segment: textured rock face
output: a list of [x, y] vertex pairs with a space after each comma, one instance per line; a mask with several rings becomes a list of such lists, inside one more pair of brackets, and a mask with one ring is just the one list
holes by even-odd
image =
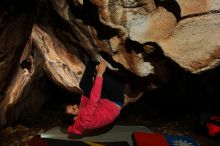
[[180, 6], [181, 10], [181, 16], [185, 16], [195, 14], [204, 13], [206, 12], [215, 10], [219, 10], [220, 6], [220, 4], [218, 0], [193, 0], [195, 1], [187, 0], [176, 0]]
[[30, 64], [34, 61], [31, 55], [31, 40], [29, 40], [29, 36], [30, 36], [33, 23], [34, 9], [30, 3], [26, 3], [31, 5], [25, 6], [19, 5], [16, 1], [12, 4], [5, 2], [1, 2], [0, 15], [0, 41], [1, 39], [0, 48], [0, 124], [2, 125], [6, 124], [6, 115], [9, 119], [11, 114], [7, 114], [8, 110], [14, 107], [14, 106], [19, 100], [21, 96], [25, 90], [30, 81], [35, 69], [33, 66], [27, 65], [23, 64]]
[[99, 12], [100, 20], [107, 25], [111, 26], [111, 27], [119, 29], [125, 36], [129, 33], [129, 30], [131, 26], [135, 26], [142, 22], [146, 17], [147, 15], [156, 9], [156, 7], [153, 0], [105, 0], [101, 1], [97, 0], [92, 0], [93, 3], [99, 8]]
[[50, 30], [49, 29], [47, 34], [47, 32], [45, 32], [36, 25], [34, 25], [32, 32], [32, 36], [34, 43], [39, 50], [44, 59], [44, 68], [50, 77], [56, 81], [58, 85], [59, 84], [65, 88], [71, 91], [75, 92], [79, 92], [79, 82], [82, 76], [84, 70], [84, 66], [82, 62], [78, 59], [79, 58], [67, 50], [63, 44], [52, 34]]
[[[71, 92], [80, 93], [79, 83], [85, 68], [84, 64], [89, 60], [99, 61], [103, 57], [108, 63], [108, 67], [114, 74], [118, 78], [124, 76], [127, 89], [124, 93], [135, 97], [139, 93], [146, 90], [150, 84], [152, 89], [158, 88], [152, 83], [146, 82], [146, 78], [152, 73], [166, 80], [167, 72], [164, 61], [166, 57], [171, 59], [188, 72], [195, 73], [200, 73], [218, 66], [220, 61], [220, 46], [219, 41], [220, 35], [220, 0], [214, 0], [119, 0], [41, 0], [33, 1], [23, 0], [19, 3], [13, 0], [3, 1], [0, 7], [0, 48], [0, 124], [3, 125], [11, 119], [14, 120], [24, 111], [34, 105], [33, 110], [37, 111], [43, 101], [43, 94], [41, 90], [34, 95], [36, 91], [35, 87], [39, 85], [41, 80], [45, 81], [43, 77], [48, 76], [54, 83]], [[38, 95], [38, 103], [36, 101]], [[135, 83], [135, 89], [133, 83]]]
[[[8, 10], [2, 7], [0, 17], [1, 17], [0, 26], [0, 41], [1, 39], [0, 48], [0, 63], [1, 61], [0, 68], [1, 72], [0, 73], [0, 92], [3, 87], [4, 89], [5, 79], [8, 78], [8, 74], [12, 74], [13, 66], [16, 66], [19, 59], [19, 55], [21, 55], [21, 54], [30, 34], [30, 32], [32, 28], [33, 20], [32, 15], [33, 17], [33, 13], [28, 15], [23, 13], [18, 13]], [[22, 24], [26, 23], [27, 25], [25, 26]], [[30, 31], [24, 31], [25, 29]], [[15, 9], [14, 11], [16, 11], [16, 7]], [[5, 5], [0, 5], [3, 6]], [[13, 10], [13, 5], [12, 8]]]
[[220, 14], [213, 14], [203, 15], [198, 17], [188, 18], [181, 21], [179, 23], [170, 37], [160, 42], [160, 46], [162, 47], [165, 54], [174, 60], [184, 68], [194, 73], [198, 73], [215, 67], [220, 64], [220, 44], [218, 39], [220, 36], [220, 20]]
[[[153, 72], [153, 66], [148, 62], [144, 62], [142, 54], [132, 53], [126, 53], [127, 51], [124, 44], [131, 26], [137, 26], [136, 21], [142, 21], [142, 18], [150, 11], [155, 7], [154, 3], [151, 1], [148, 3], [144, 1], [130, 2], [126, 1], [92, 1], [94, 4], [101, 5], [99, 11], [100, 15], [104, 15], [99, 17], [102, 23], [118, 30], [117, 34], [111, 38], [103, 41], [98, 38], [96, 31], [104, 31], [102, 30], [95, 30], [101, 25], [99, 24], [98, 26], [95, 24], [84, 25], [84, 22], [71, 13], [71, 7], [77, 9], [77, 8], [67, 4], [67, 1], [61, 1], [55, 0], [57, 1], [51, 1], [54, 8], [60, 16], [69, 22], [74, 29], [75, 33], [78, 33], [81, 44], [97, 61], [100, 56], [98, 54], [99, 51], [103, 51], [107, 53], [112, 57], [114, 61], [123, 65], [127, 69], [131, 71], [139, 76], [146, 76]], [[79, 9], [76, 13], [81, 13], [86, 15], [90, 15], [87, 13], [92, 13], [96, 10], [86, 5], [94, 5], [87, 2], [83, 9]], [[100, 21], [96, 19], [91, 19], [91, 21]], [[124, 17], [123, 14], [127, 14]], [[86, 47], [85, 44], [89, 44]], [[98, 14], [94, 14], [98, 16]], [[139, 15], [136, 17], [134, 16]], [[89, 26], [92, 25], [93, 27]]]
[[[185, 69], [194, 73], [198, 73], [217, 66], [219, 63], [219, 59], [218, 54], [219, 50], [217, 38], [218, 38], [218, 29], [219, 25], [218, 20], [218, 13], [220, 1], [214, 0], [195, 1], [183, 0], [177, 0], [177, 4], [179, 7], [181, 14], [172, 13], [172, 9], [166, 6], [173, 4], [174, 3], [168, 0], [157, 2], [160, 4], [156, 8], [154, 1], [118, 1], [113, 3], [112, 1], [98, 1], [94, 0], [93, 3], [99, 7], [99, 15], [102, 22], [111, 27], [119, 29], [122, 33], [122, 36], [138, 42], [142, 44], [150, 42], [154, 42], [160, 45], [166, 56], [167, 56], [176, 62]], [[179, 16], [182, 20], [177, 23], [175, 16]], [[174, 9], [173, 12], [177, 12]], [[164, 8], [160, 6], [165, 6]]]

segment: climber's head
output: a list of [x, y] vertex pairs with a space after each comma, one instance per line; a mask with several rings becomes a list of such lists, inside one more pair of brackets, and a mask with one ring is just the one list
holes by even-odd
[[79, 111], [79, 108], [77, 104], [73, 104], [75, 105], [67, 105], [66, 108], [66, 112], [67, 114], [78, 115]]

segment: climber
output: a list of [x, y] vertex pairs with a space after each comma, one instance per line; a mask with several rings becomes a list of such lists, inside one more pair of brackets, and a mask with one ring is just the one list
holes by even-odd
[[83, 76], [80, 82], [80, 88], [83, 90], [79, 107], [77, 104], [73, 105], [66, 105], [66, 113], [69, 114], [74, 115], [74, 124], [68, 127], [68, 133], [72, 134], [81, 135], [87, 130], [91, 131], [92, 130], [100, 128], [106, 126], [114, 121], [119, 115], [122, 108], [129, 103], [136, 102], [143, 94], [141, 91], [137, 96], [132, 98], [127, 96], [124, 92], [124, 85], [106, 73], [106, 63], [103, 59], [98, 65], [93, 62], [89, 62], [86, 66]]
[[[87, 130], [92, 130], [100, 128], [105, 126], [113, 122], [119, 115], [124, 103], [124, 96], [123, 85], [117, 81], [105, 72], [106, 68], [106, 63], [103, 59], [97, 66], [95, 63], [89, 63], [87, 65], [82, 78], [80, 82], [80, 87], [82, 90], [82, 94], [80, 103], [79, 107], [77, 104], [73, 105], [66, 105], [66, 113], [69, 114], [75, 115], [73, 125], [69, 126], [67, 130], [69, 134], [74, 134], [79, 135], [83, 134]], [[96, 74], [95, 72], [96, 69]]]

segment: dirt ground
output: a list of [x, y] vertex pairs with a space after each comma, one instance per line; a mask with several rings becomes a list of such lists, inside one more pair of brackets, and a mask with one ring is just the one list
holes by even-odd
[[[202, 146], [220, 146], [220, 139], [216, 138], [212, 138], [208, 136], [205, 129], [204, 130], [200, 124], [199, 126], [199, 119], [200, 113], [196, 112], [179, 113], [178, 116], [176, 114], [172, 115], [169, 115], [165, 112], [153, 107], [147, 106], [141, 101], [137, 103], [128, 106], [123, 109], [119, 118], [117, 119], [116, 124], [127, 125], [143, 125], [147, 127], [155, 133], [171, 134], [180, 135], [186, 135], [191, 136], [196, 139], [197, 142]], [[30, 140], [33, 136], [38, 134], [38, 133], [46, 131], [52, 127], [57, 126], [64, 125], [63, 120], [63, 111], [59, 105], [55, 104], [49, 107], [45, 107], [40, 111], [34, 115], [26, 117], [20, 120], [15, 124], [7, 127], [1, 130], [0, 135], [1, 146], [26, 146], [28, 140]]]

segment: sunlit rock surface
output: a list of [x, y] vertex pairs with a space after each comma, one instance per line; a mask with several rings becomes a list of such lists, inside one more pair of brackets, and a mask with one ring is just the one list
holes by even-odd
[[[219, 56], [218, 58], [219, 45], [217, 40], [218, 36], [218, 29], [219, 25], [218, 18], [218, 13], [220, 1], [214, 0], [195, 1], [183, 0], [177, 0], [176, 6], [180, 9], [180, 14], [171, 13], [176, 11], [167, 6], [174, 4], [169, 1], [157, 1], [158, 7], [156, 7], [154, 1], [147, 0], [145, 1], [120, 1], [114, 2], [110, 0], [108, 1], [101, 1], [95, 0], [92, 2], [98, 6], [100, 19], [107, 25], [113, 28], [117, 28], [123, 34], [122, 37], [126, 37], [143, 44], [149, 42], [154, 42], [160, 45], [161, 48], [167, 56], [176, 62], [185, 69], [193, 73], [197, 73], [216, 67], [219, 63]], [[182, 20], [177, 22], [175, 16], [180, 15]], [[185, 17], [190, 14], [190, 18]], [[192, 14], [199, 14], [199, 16], [195, 15]], [[212, 53], [216, 54], [214, 57]]]
[[[135, 24], [136, 19], [135, 14], [140, 13], [144, 13], [139, 17], [143, 17], [147, 14], [146, 9], [152, 10], [154, 5], [152, 1], [148, 4], [143, 1], [128, 3], [125, 1], [109, 1], [110, 5], [106, 8], [110, 11], [104, 16], [97, 17], [99, 14], [94, 12], [99, 12], [101, 16], [102, 12], [107, 10], [100, 8], [100, 10], [96, 11], [97, 8], [90, 2], [84, 3], [83, 8], [77, 8], [72, 2], [69, 6], [66, 1], [57, 0], [52, 2], [55, 9], [59, 14], [63, 18], [68, 21], [71, 26], [78, 35], [80, 41], [84, 48], [89, 52], [98, 60], [99, 56], [97, 56], [96, 52], [103, 51], [107, 53], [108, 55], [113, 57], [114, 61], [123, 65], [127, 69], [131, 71], [139, 76], [146, 76], [153, 72], [153, 67], [149, 62], [145, 62], [143, 58], [142, 54], [138, 54], [134, 52], [132, 53], [126, 53], [127, 51], [125, 45], [126, 35], [128, 32], [127, 28], [129, 28]], [[97, 34], [101, 31], [106, 31], [99, 28], [105, 27], [105, 30], [107, 26], [114, 28], [115, 30], [110, 34], [112, 38], [101, 40], [99, 40], [104, 38], [98, 38]], [[95, 4], [99, 5], [108, 5], [107, 1], [91, 1]], [[90, 17], [90, 13], [95, 13], [91, 16], [91, 21], [86, 26], [85, 18]], [[131, 10], [128, 15], [132, 16], [119, 16], [117, 15], [123, 14], [127, 14], [127, 10], [125, 10], [129, 8]], [[74, 8], [77, 13], [80, 13], [79, 16], [72, 14]], [[122, 10], [117, 13], [119, 4]], [[140, 9], [134, 9], [134, 13], [132, 8], [137, 8], [135, 7], [140, 7]], [[107, 19], [112, 19], [113, 22], [106, 21]], [[102, 37], [109, 37], [107, 33]], [[118, 38], [117, 42], [115, 41], [111, 41], [112, 39], [116, 39]], [[111, 47], [116, 45], [117, 50]], [[123, 56], [120, 60], [118, 56]], [[134, 58], [131, 62], [130, 58]], [[96, 24], [99, 23], [104, 23], [105, 24]], [[119, 33], [126, 33], [122, 35]], [[89, 44], [86, 47], [85, 44]], [[88, 15], [87, 17], [84, 15]], [[117, 18], [113, 17], [117, 16]], [[96, 21], [98, 22], [91, 22]], [[117, 45], [120, 44], [120, 46]]]
[[177, 62], [181, 66], [185, 69], [190, 71], [194, 73], [198, 73], [215, 67], [219, 65], [220, 61], [220, 43], [218, 38], [220, 37], [220, 13], [215, 14], [211, 13], [211, 14], [204, 15], [196, 17], [188, 18], [180, 21], [174, 31], [172, 35], [168, 38], [160, 42], [159, 43], [163, 50], [166, 55]]
[[36, 25], [34, 25], [32, 32], [32, 37], [34, 42], [41, 53], [44, 59], [44, 68], [50, 77], [51, 78], [56, 82], [65, 88], [73, 92], [79, 92], [79, 83], [83, 73], [85, 67], [84, 66], [82, 62], [75, 56], [69, 52], [61, 42], [48, 30], [50, 32], [45, 32], [40, 28]]
[[206, 13], [210, 11], [219, 10], [220, 8], [220, 4], [219, 0], [192, 0], [194, 1], [190, 0], [176, 0], [178, 3], [181, 9], [181, 16], [193, 15], [194, 14]]

